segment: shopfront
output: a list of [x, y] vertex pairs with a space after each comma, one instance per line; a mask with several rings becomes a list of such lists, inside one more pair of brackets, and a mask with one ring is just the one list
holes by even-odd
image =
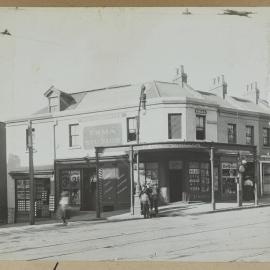
[[[97, 180], [95, 159], [81, 159], [79, 160], [58, 160], [56, 163], [56, 201], [59, 201], [60, 195], [62, 191], [67, 191], [69, 194], [71, 206], [72, 206], [79, 211], [94, 211], [96, 208]], [[109, 211], [126, 208], [130, 207], [130, 185], [129, 166], [127, 157], [122, 158], [105, 161], [101, 161], [99, 165], [100, 170], [99, 177], [101, 184], [102, 196], [101, 201], [102, 207], [102, 211]]]
[[263, 197], [264, 196], [270, 195], [270, 156], [266, 155], [260, 157], [260, 193]]
[[[53, 180], [53, 172], [51, 171], [46, 173], [42, 172], [36, 171], [34, 177], [35, 194], [34, 203], [35, 218], [39, 219], [42, 218], [48, 218], [51, 216], [50, 207], [50, 198], [52, 190], [51, 187], [54, 185]], [[15, 214], [14, 218], [15, 218], [14, 222], [26, 222], [29, 220], [30, 202], [30, 185], [29, 174], [26, 172], [10, 172], [13, 178], [15, 183]]]
[[[238, 169], [240, 159], [246, 159], [247, 163], [245, 167], [244, 179], [248, 176], [255, 182], [254, 146], [238, 145], [232, 145], [217, 143], [183, 143], [166, 143], [140, 146], [140, 184], [153, 182], [157, 183], [161, 190], [161, 200], [165, 202], [188, 201], [205, 201], [209, 202], [211, 199], [211, 163], [210, 150], [212, 146], [214, 150], [213, 165], [214, 190], [216, 200], [225, 201], [236, 201], [237, 197], [237, 182], [239, 178]], [[135, 175], [137, 174], [135, 165]], [[150, 172], [148, 168], [152, 168]], [[137, 181], [135, 176], [135, 183]]]

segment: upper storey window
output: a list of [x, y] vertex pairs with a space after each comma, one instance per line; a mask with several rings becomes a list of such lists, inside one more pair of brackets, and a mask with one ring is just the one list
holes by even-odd
[[182, 134], [181, 127], [182, 123], [181, 122], [182, 115], [178, 113], [174, 113], [176, 114], [169, 114], [168, 117], [168, 138], [171, 139], [180, 139]]
[[228, 143], [235, 144], [236, 142], [236, 124], [228, 124]]
[[199, 140], [205, 140], [205, 116], [200, 115], [196, 115], [196, 139]]
[[49, 111], [51, 112], [55, 112], [59, 110], [59, 98], [57, 97], [50, 97], [49, 100]]

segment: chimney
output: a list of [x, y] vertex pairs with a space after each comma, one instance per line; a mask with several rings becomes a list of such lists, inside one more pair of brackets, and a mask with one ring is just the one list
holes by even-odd
[[256, 104], [258, 104], [260, 99], [260, 90], [258, 88], [257, 82], [253, 82], [249, 84], [246, 87], [246, 91], [243, 96]]
[[210, 89], [209, 91], [216, 94], [224, 99], [225, 99], [227, 92], [227, 82], [225, 80], [224, 75], [220, 75], [222, 76], [218, 76], [214, 78], [213, 79], [213, 84]]
[[182, 64], [181, 67], [180, 72], [178, 67], [176, 70], [176, 75], [174, 79], [173, 78], [173, 82], [177, 83], [181, 83], [182, 87], [187, 83], [187, 75], [184, 71], [184, 67]]

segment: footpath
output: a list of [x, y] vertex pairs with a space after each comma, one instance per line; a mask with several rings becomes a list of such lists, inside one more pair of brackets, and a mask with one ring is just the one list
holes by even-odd
[[[270, 206], [270, 198], [261, 198], [258, 203], [259, 204], [255, 206], [254, 201], [247, 202], [243, 202], [243, 206], [239, 207], [236, 202], [231, 202], [227, 203], [221, 202], [216, 203], [215, 211], [213, 209], [211, 203], [199, 202], [195, 202], [187, 203], [182, 201], [173, 203], [159, 207], [159, 217], [163, 218], [164, 217], [183, 216], [194, 215], [211, 214], [228, 211], [236, 211], [254, 208], [265, 207]], [[125, 210], [121, 210], [101, 213], [101, 218], [96, 218], [96, 211], [84, 211], [76, 212], [68, 221], [69, 223], [86, 222], [96, 223], [111, 222], [134, 220], [143, 219], [143, 216], [133, 215], [130, 213], [129, 208]], [[34, 227], [47, 226], [58, 224], [61, 224], [61, 221], [56, 218], [50, 218], [52, 219], [40, 220], [36, 220]], [[25, 227], [25, 229], [29, 228], [33, 228], [33, 225], [29, 225], [29, 223], [16, 223], [14, 224], [8, 224], [0, 225], [0, 233], [2, 228], [20, 228]]]

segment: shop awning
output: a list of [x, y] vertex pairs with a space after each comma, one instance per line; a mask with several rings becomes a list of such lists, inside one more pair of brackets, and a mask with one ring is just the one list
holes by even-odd
[[[52, 165], [45, 165], [43, 166], [35, 166], [34, 169], [34, 178], [47, 178], [51, 177], [54, 173], [54, 166]], [[29, 177], [29, 168], [27, 167], [21, 167], [17, 169], [11, 171], [8, 173], [12, 176], [11, 177], [16, 179], [22, 177], [27, 178], [25, 177]]]

